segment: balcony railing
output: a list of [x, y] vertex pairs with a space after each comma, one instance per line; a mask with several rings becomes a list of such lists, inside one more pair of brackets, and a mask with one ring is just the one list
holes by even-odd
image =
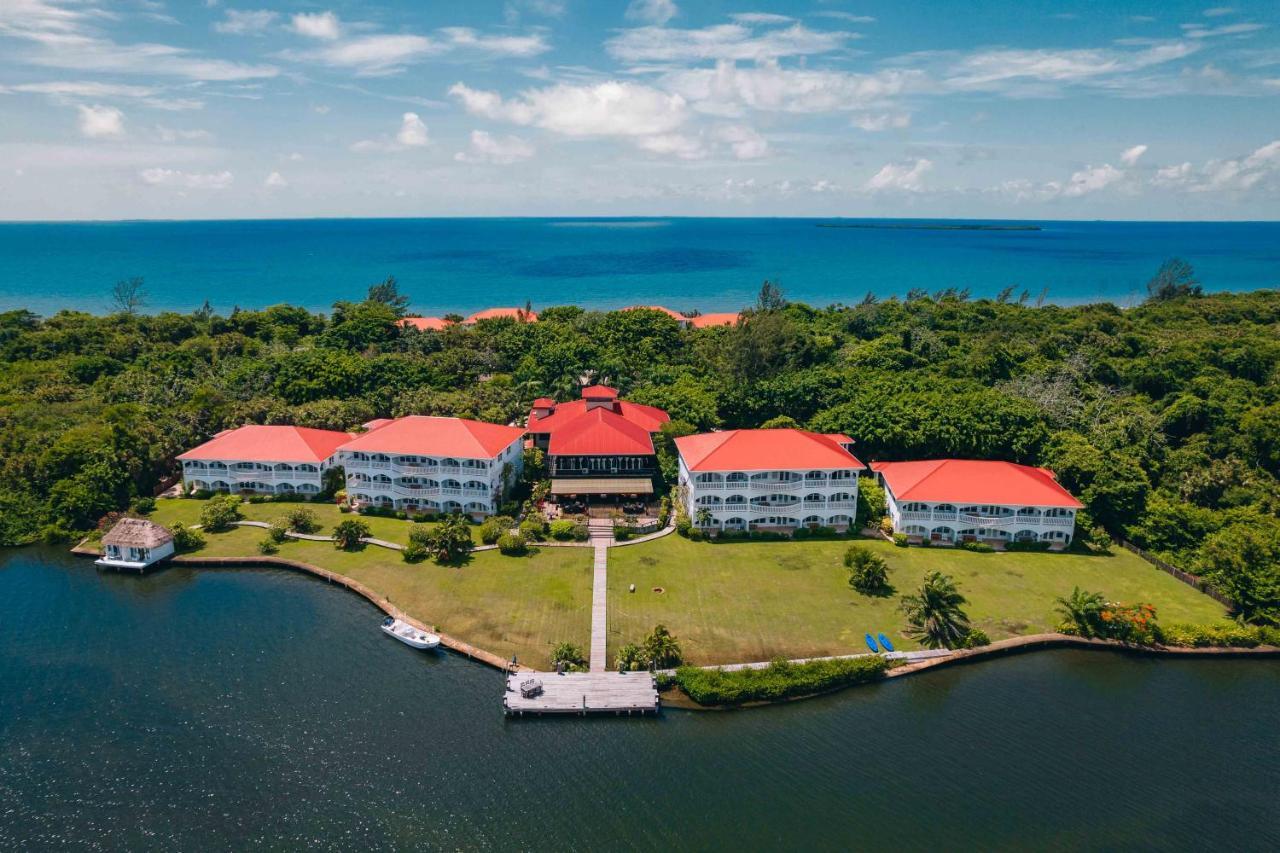
[[754, 490], [784, 490], [788, 491], [800, 489], [806, 483], [802, 480], [785, 481], [761, 479], [750, 481], [750, 487]]

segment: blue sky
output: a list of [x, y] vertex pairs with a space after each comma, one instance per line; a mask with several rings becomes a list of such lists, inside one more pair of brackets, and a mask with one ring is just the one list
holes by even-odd
[[267, 0], [0, 0], [0, 219], [511, 215], [814, 215], [1036, 218], [1275, 219], [1280, 213], [1280, 3], [1086, 2], [926, 2], [597, 0], [471, 0], [467, 2], [274, 2]]

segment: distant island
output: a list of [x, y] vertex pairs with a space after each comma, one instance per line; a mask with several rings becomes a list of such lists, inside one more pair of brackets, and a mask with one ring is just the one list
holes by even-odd
[[968, 223], [947, 224], [941, 223], [817, 223], [817, 227], [824, 228], [852, 229], [901, 230], [981, 231], [1042, 231], [1041, 225], [1007, 225]]

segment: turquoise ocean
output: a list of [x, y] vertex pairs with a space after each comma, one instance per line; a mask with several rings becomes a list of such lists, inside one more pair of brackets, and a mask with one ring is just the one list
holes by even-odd
[[0, 223], [0, 311], [23, 307], [45, 315], [64, 308], [100, 312], [108, 310], [107, 292], [117, 279], [138, 276], [145, 278], [149, 311], [197, 309], [205, 300], [220, 311], [287, 303], [325, 311], [337, 299], [359, 298], [369, 284], [394, 274], [418, 313], [469, 312], [486, 306], [575, 304], [594, 309], [661, 303], [675, 309], [732, 310], [751, 303], [763, 279], [779, 281], [790, 299], [819, 306], [860, 301], [869, 291], [883, 298], [918, 289], [968, 288], [975, 297], [993, 296], [1008, 286], [1062, 305], [1105, 300], [1129, 306], [1141, 300], [1147, 280], [1163, 260], [1177, 255], [1193, 264], [1206, 290], [1250, 290], [1280, 287], [1280, 222], [1067, 222], [763, 219], [511, 219], [409, 219], [83, 222], [79, 223]]

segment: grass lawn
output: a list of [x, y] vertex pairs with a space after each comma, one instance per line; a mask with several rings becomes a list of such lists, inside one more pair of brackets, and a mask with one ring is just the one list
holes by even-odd
[[[501, 656], [518, 655], [521, 661], [541, 668], [548, 668], [551, 649], [559, 642], [577, 642], [585, 652], [589, 648], [592, 550], [587, 548], [538, 548], [525, 557], [506, 557], [493, 550], [473, 554], [461, 567], [445, 567], [430, 561], [406, 564], [398, 552], [370, 545], [357, 552], [343, 552], [324, 542], [287, 541], [275, 556], [298, 560], [350, 576], [383, 595], [405, 611], [447, 633]], [[265, 531], [258, 528], [237, 528], [220, 534], [205, 534], [207, 545], [193, 556], [217, 558], [256, 557]], [[152, 518], [161, 523], [197, 523], [201, 502], [193, 500], [161, 500]], [[409, 523], [394, 519], [366, 518], [377, 537], [405, 543]], [[293, 504], [245, 504], [243, 511], [247, 519], [270, 521]], [[354, 516], [339, 514], [334, 506], [307, 504], [321, 521], [327, 534], [338, 520]]]
[[[404, 544], [408, 543], [408, 531], [414, 522], [391, 518], [340, 513], [335, 503], [253, 503], [243, 502], [240, 510], [246, 520], [271, 522], [296, 507], [306, 508], [314, 514], [320, 526], [318, 534], [329, 535], [340, 521], [352, 518], [360, 519], [369, 525], [373, 537]], [[200, 524], [200, 514], [206, 500], [187, 498], [183, 499], [157, 499], [157, 510], [149, 516], [153, 520], [166, 526], [180, 521], [190, 526]]]
[[916, 590], [927, 572], [936, 569], [952, 576], [968, 600], [967, 613], [993, 639], [1054, 630], [1058, 620], [1053, 608], [1055, 597], [1068, 595], [1074, 586], [1101, 592], [1113, 600], [1154, 603], [1161, 621], [1207, 623], [1225, 618], [1221, 605], [1120, 548], [1111, 556], [1046, 553], [978, 553], [940, 548], [900, 548], [878, 540], [857, 540], [886, 558], [896, 594], [889, 598], [868, 598], [849, 589], [842, 560], [849, 541], [696, 543], [673, 534], [646, 544], [610, 549], [608, 617], [610, 662], [620, 644], [639, 641], [658, 623], [664, 623], [679, 640], [689, 662], [709, 664], [866, 652], [863, 634], [883, 632], [900, 648], [919, 647], [901, 634], [904, 619], [897, 610], [898, 596]]

